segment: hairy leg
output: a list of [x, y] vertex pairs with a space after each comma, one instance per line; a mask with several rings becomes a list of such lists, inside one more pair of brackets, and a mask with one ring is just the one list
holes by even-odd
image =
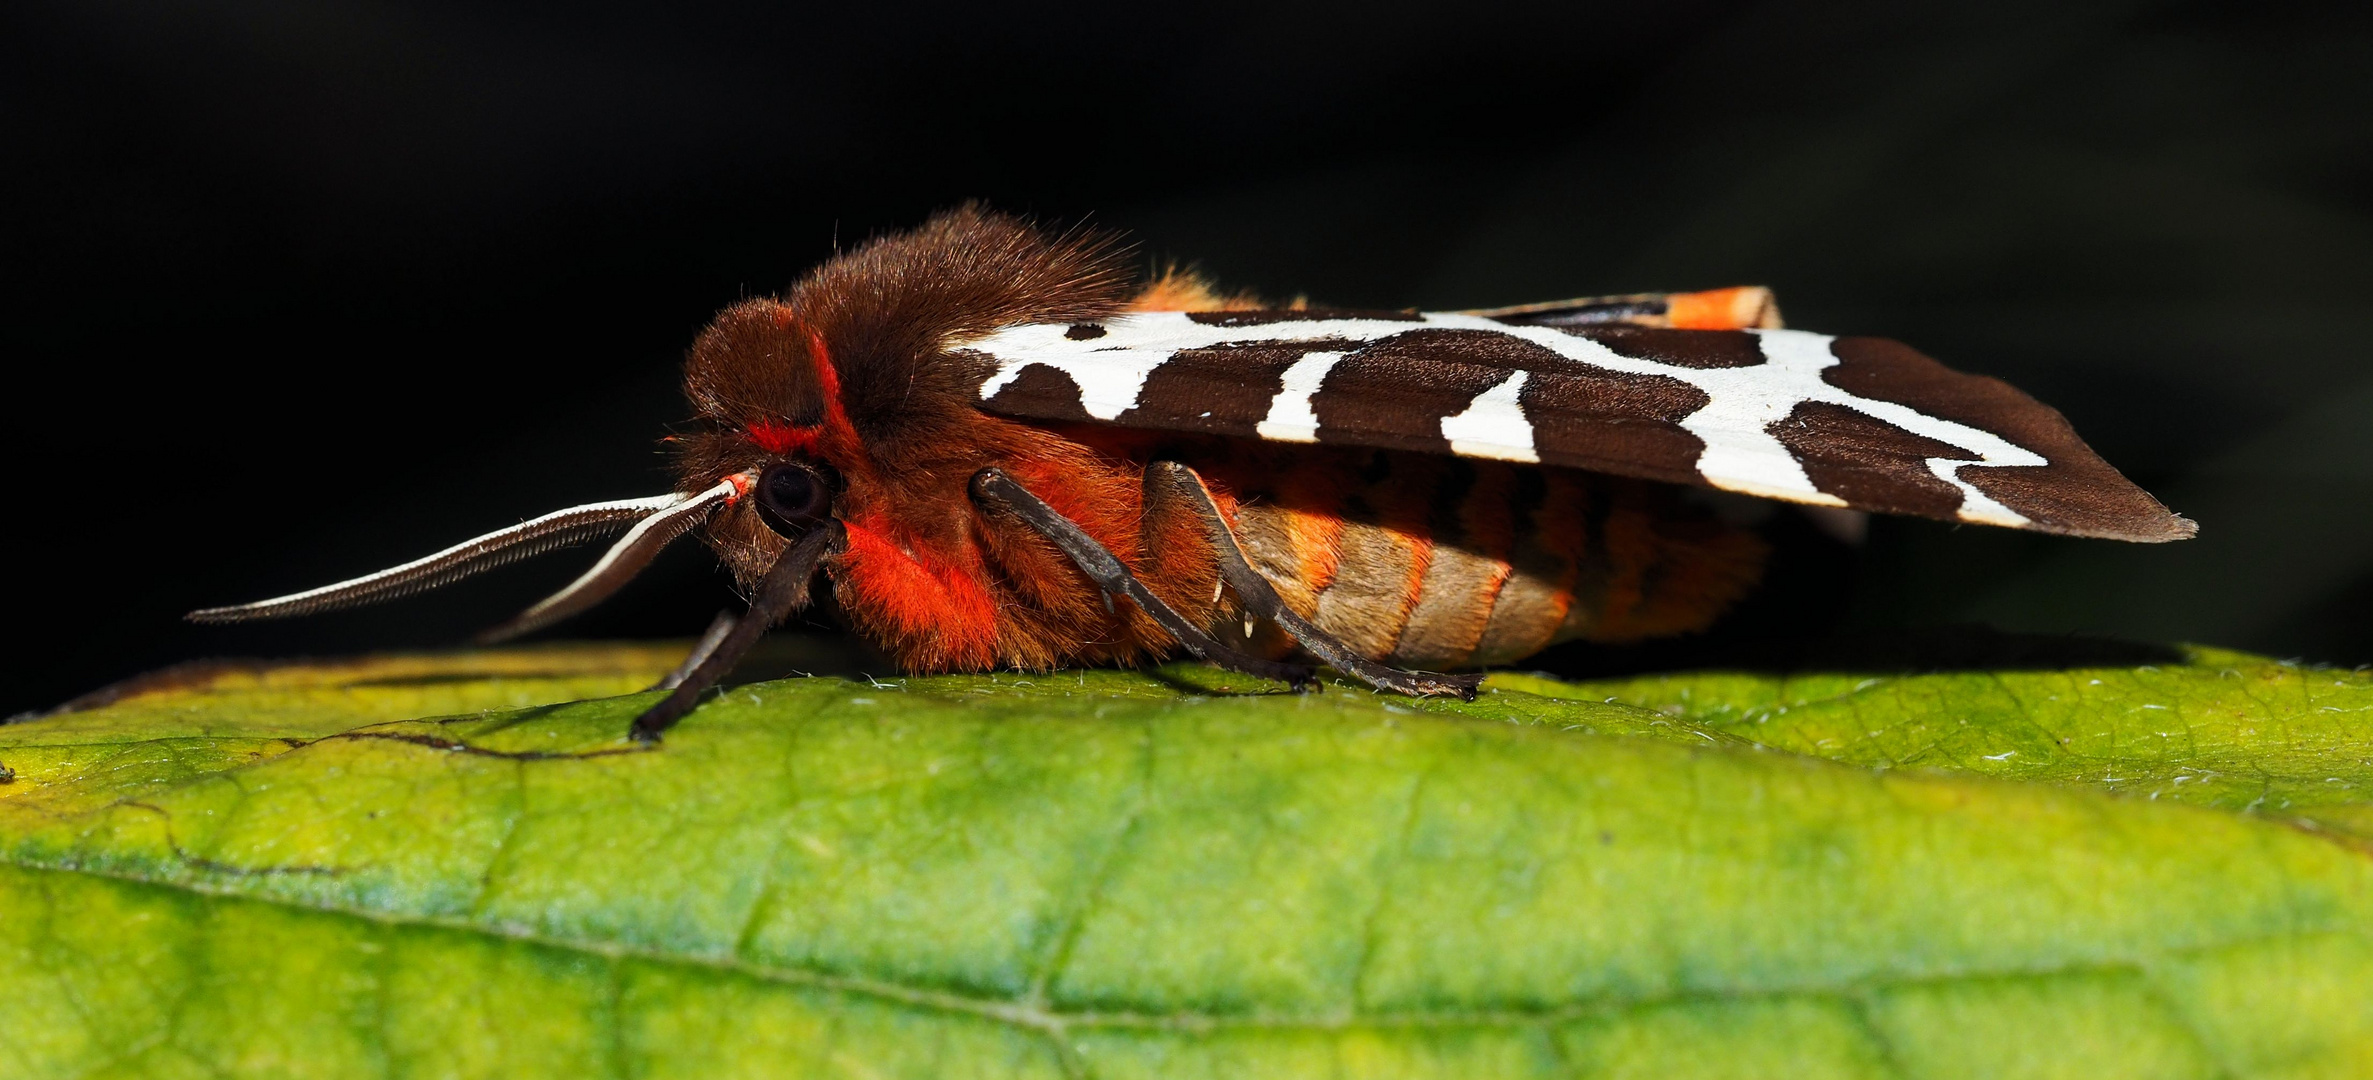
[[1271, 584], [1252, 567], [1201, 477], [1192, 468], [1176, 462], [1156, 461], [1147, 468], [1148, 505], [1157, 498], [1177, 500], [1203, 522], [1218, 556], [1221, 577], [1238, 595], [1248, 614], [1271, 619], [1314, 657], [1333, 668], [1376, 687], [1414, 696], [1455, 696], [1472, 701], [1482, 677], [1478, 675], [1443, 675], [1397, 669], [1365, 658], [1285, 605]]
[[682, 661], [667, 675], [648, 689], [657, 690], [673, 690], [684, 683], [701, 664], [718, 650], [739, 620], [729, 609], [719, 612]]
[[808, 604], [812, 579], [824, 559], [842, 549], [846, 537], [838, 522], [828, 522], [798, 540], [780, 556], [760, 584], [748, 610], [673, 687], [668, 696], [636, 718], [628, 732], [635, 741], [647, 744], [658, 742], [664, 732], [694, 708], [700, 696], [725, 677], [767, 629]]
[[1300, 689], [1313, 675], [1308, 668], [1249, 656], [1223, 645], [1155, 595], [1111, 553], [1075, 523], [1061, 515], [1000, 469], [990, 468], [977, 473], [971, 484], [974, 498], [1008, 512], [1054, 543], [1105, 593], [1125, 595], [1197, 657], [1229, 669], [1289, 683]]

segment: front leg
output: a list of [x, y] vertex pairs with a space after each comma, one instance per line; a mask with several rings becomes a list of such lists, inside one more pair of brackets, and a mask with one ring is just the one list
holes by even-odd
[[769, 628], [809, 604], [811, 582], [822, 562], [845, 547], [845, 532], [838, 521], [828, 521], [787, 548], [761, 582], [747, 611], [720, 637], [713, 628], [695, 648], [693, 657], [668, 678], [674, 682], [669, 695], [637, 717], [628, 731], [632, 740], [645, 745], [658, 743], [663, 733], [694, 708], [702, 694], [724, 678]]
[[1195, 656], [1225, 668], [1288, 683], [1298, 689], [1308, 684], [1313, 673], [1306, 667], [1252, 657], [1225, 646], [1152, 593], [1132, 572], [1086, 531], [1042, 501], [1002, 470], [992, 467], [975, 474], [971, 485], [974, 499], [1011, 514], [1053, 543], [1108, 596], [1117, 593], [1129, 598]]

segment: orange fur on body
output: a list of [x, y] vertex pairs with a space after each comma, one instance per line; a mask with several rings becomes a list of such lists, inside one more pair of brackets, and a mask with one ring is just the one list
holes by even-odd
[[1252, 292], [1223, 293], [1212, 283], [1193, 270], [1172, 266], [1159, 271], [1130, 301], [1127, 309], [1137, 311], [1239, 311], [1277, 308], [1300, 309], [1307, 307], [1306, 298], [1297, 297], [1282, 305], [1268, 303]]
[[[846, 550], [826, 565], [839, 607], [855, 629], [909, 670], [923, 672], [1141, 661], [1171, 654], [1177, 644], [1134, 604], [1112, 602], [1049, 541], [1021, 522], [969, 498], [971, 477], [997, 466], [1089, 533], [1187, 619], [1242, 640], [1241, 609], [1217, 588], [1217, 559], [1200, 521], [1180, 506], [1145, 504], [1144, 471], [1153, 460], [1179, 460], [1201, 471], [1261, 571], [1290, 606], [1380, 660], [1412, 631], [1463, 644], [1462, 663], [1484, 642], [1504, 653], [1539, 635], [1617, 640], [1703, 627], [1751, 582], [1761, 549], [1751, 535], [1724, 530], [1639, 483], [1549, 469], [1529, 521], [1484, 503], [1515, 488], [1516, 467], [1428, 456], [1186, 436], [1094, 425], [1034, 425], [982, 413], [947, 342], [1019, 322], [1091, 321], [1125, 310], [1231, 310], [1261, 306], [1174, 270], [1132, 293], [1105, 239], [1092, 235], [1049, 237], [1016, 220], [967, 207], [833, 259], [779, 298], [749, 300], [722, 313], [691, 349], [686, 382], [701, 428], [678, 439], [681, 490], [700, 491], [726, 476], [794, 459], [828, 468], [840, 484], [834, 511], [849, 532]], [[706, 538], [747, 588], [789, 545], [741, 498], [710, 519]], [[1463, 544], [1461, 563], [1429, 580], [1440, 543]], [[1293, 647], [1274, 627], [1259, 627], [1252, 645], [1274, 655]], [[1473, 595], [1427, 596], [1428, 580], [1452, 583]], [[1525, 544], [1543, 551], [1540, 574], [1523, 570]], [[1606, 501], [1596, 519], [1581, 503]]]

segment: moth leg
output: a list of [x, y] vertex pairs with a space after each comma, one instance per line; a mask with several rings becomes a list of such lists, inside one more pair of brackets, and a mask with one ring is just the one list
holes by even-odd
[[738, 621], [730, 610], [721, 610], [680, 663], [658, 682], [651, 686], [649, 690], [672, 690], [679, 686], [711, 655], [719, 648]]
[[1222, 577], [1251, 614], [1270, 619], [1319, 661], [1372, 686], [1413, 696], [1457, 696], [1464, 700], [1474, 700], [1482, 675], [1445, 675], [1397, 669], [1365, 658], [1288, 607], [1269, 582], [1252, 567], [1201, 477], [1191, 468], [1178, 462], [1156, 461], [1148, 467], [1148, 484], [1165, 483], [1204, 524], [1218, 557]]
[[845, 544], [845, 533], [837, 521], [828, 521], [789, 547], [765, 575], [748, 609], [675, 685], [669, 695], [637, 717], [629, 729], [630, 737], [644, 745], [659, 742], [663, 732], [693, 709], [701, 695], [720, 682], [768, 629], [808, 603], [812, 579], [824, 559], [839, 552]]
[[1307, 667], [1253, 657], [1227, 647], [1158, 598], [1098, 541], [1031, 493], [1002, 470], [992, 467], [975, 474], [971, 484], [974, 498], [1010, 512], [1055, 544], [1106, 594], [1123, 593], [1196, 657], [1231, 670], [1285, 682], [1300, 690], [1310, 682], [1314, 673]]

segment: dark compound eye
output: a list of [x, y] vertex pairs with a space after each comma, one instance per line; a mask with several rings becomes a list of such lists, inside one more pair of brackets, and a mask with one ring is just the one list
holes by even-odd
[[760, 476], [755, 489], [756, 501], [762, 517], [773, 530], [785, 536], [796, 536], [826, 515], [831, 501], [831, 486], [823, 476], [810, 467], [802, 464], [785, 463], [771, 466]]

